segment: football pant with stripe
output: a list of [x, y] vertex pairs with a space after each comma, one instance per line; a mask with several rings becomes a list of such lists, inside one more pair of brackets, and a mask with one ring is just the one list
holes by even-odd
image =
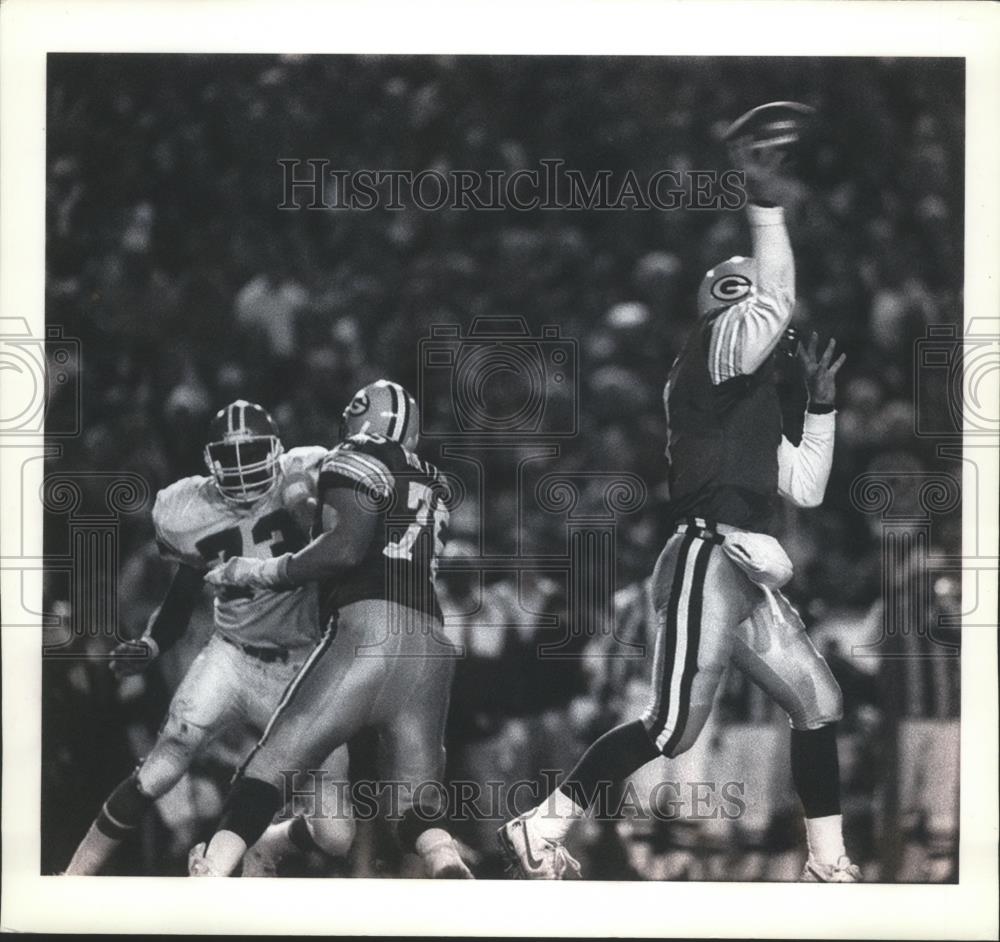
[[333, 630], [328, 631], [275, 712], [259, 744], [244, 765], [243, 775], [281, 788], [288, 773], [318, 768], [328, 755], [365, 728], [377, 729], [379, 774], [383, 782], [403, 783], [398, 792], [400, 813], [411, 807], [419, 783], [442, 783], [445, 761], [444, 734], [455, 658], [441, 653], [438, 621], [433, 616], [384, 600], [361, 600], [340, 609]]
[[728, 558], [715, 534], [693, 528], [670, 537], [654, 569], [652, 592], [658, 619], [651, 700], [641, 719], [656, 747], [668, 758], [683, 753], [696, 741], [709, 715], [724, 671], [731, 662], [741, 669], [785, 710], [794, 729], [813, 730], [838, 720], [843, 712], [839, 686], [809, 637], [797, 612], [779, 591], [762, 589]]

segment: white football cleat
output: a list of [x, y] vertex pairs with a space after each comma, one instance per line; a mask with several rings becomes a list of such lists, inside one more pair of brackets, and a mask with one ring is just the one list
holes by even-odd
[[497, 832], [501, 849], [514, 870], [515, 875], [525, 879], [537, 879], [558, 880], [565, 879], [568, 870], [574, 876], [580, 876], [580, 865], [561, 843], [549, 840], [538, 834], [532, 823], [532, 814], [520, 816], [501, 826]]
[[863, 881], [860, 868], [851, 862], [847, 856], [841, 856], [836, 864], [826, 864], [817, 862], [810, 856], [806, 863], [799, 882], [844, 883], [858, 883]]
[[193, 847], [190, 851], [188, 857], [188, 870], [189, 876], [196, 877], [220, 877], [224, 875], [216, 871], [209, 865], [205, 855], [207, 850], [207, 846], [206, 842], [201, 842]]

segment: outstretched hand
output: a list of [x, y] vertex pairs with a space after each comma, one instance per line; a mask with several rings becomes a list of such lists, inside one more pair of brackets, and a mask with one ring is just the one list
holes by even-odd
[[731, 142], [728, 149], [730, 157], [736, 168], [744, 173], [748, 195], [753, 202], [767, 202], [781, 205], [787, 197], [789, 183], [787, 173], [785, 152], [779, 148], [768, 148], [754, 147], [751, 138], [743, 137]]
[[807, 347], [801, 341], [798, 346], [797, 353], [805, 374], [805, 382], [810, 403], [818, 405], [833, 405], [835, 401], [837, 373], [846, 360], [846, 355], [842, 354], [833, 361], [837, 341], [831, 338], [822, 355], [818, 357], [818, 334], [812, 331]]

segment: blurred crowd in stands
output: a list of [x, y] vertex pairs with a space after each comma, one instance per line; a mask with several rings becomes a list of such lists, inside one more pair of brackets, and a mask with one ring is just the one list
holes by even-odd
[[[137, 472], [155, 491], [182, 476], [200, 473], [207, 420], [225, 403], [241, 395], [271, 409], [287, 446], [336, 443], [340, 413], [356, 388], [385, 374], [421, 392], [420, 343], [435, 325], [457, 325], [467, 334], [476, 318], [521, 317], [535, 335], [551, 324], [576, 345], [574, 382], [545, 390], [577, 425], [542, 471], [632, 473], [646, 484], [645, 504], [616, 520], [618, 631], [637, 643], [648, 642], [643, 585], [666, 535], [663, 383], [693, 318], [696, 284], [714, 261], [750, 250], [741, 211], [420, 210], [279, 210], [284, 181], [279, 159], [327, 158], [336, 169], [518, 171], [555, 158], [586, 174], [727, 169], [720, 129], [750, 106], [773, 99], [805, 100], [820, 111], [823, 135], [787, 207], [797, 266], [800, 329], [836, 339], [849, 358], [839, 377], [838, 436], [833, 474], [822, 509], [784, 512], [780, 537], [797, 567], [789, 592], [845, 689], [842, 749], [848, 843], [870, 879], [952, 881], [957, 871], [958, 703], [958, 574], [921, 559], [922, 533], [934, 558], [959, 553], [961, 533], [956, 499], [926, 507], [922, 482], [961, 471], [936, 450], [952, 431], [953, 374], [919, 374], [915, 352], [929, 328], [962, 324], [964, 78], [958, 60], [500, 57], [52, 55], [49, 59], [46, 317], [81, 342], [82, 431], [48, 465], [55, 472]], [[582, 745], [626, 715], [646, 695], [643, 660], [605, 657], [607, 638], [576, 638], [570, 659], [539, 660], [537, 643], [566, 612], [568, 587], [559, 575], [484, 573], [480, 581], [445, 571], [441, 579], [450, 632], [467, 646], [457, 669], [449, 728], [449, 774], [476, 781], [536, 780], [543, 769], [564, 769]], [[742, 783], [747, 812], [732, 819], [683, 812], [673, 821], [590, 822], [574, 845], [590, 876], [620, 879], [793, 879], [801, 866], [800, 816], [787, 779], [787, 724], [754, 688], [734, 674], [701, 744], [683, 763], [647, 769], [642, 776], [674, 781]], [[106, 794], [151, 743], [172, 689], [211, 628], [208, 594], [185, 641], [148, 674], [116, 686], [102, 659], [46, 659], [43, 869], [60, 870]], [[516, 468], [534, 444], [513, 438], [505, 450], [491, 452], [454, 518], [452, 553], [565, 553], [565, 521], [533, 513], [531, 530], [520, 533]], [[160, 805], [159, 816], [118, 860], [119, 873], [180, 873], [193, 838], [215, 814], [245, 740], [219, 743]], [[117, 619], [124, 634], [139, 634], [170, 579], [151, 538], [150, 503], [119, 520]], [[336, 873], [390, 876], [408, 872], [374, 823]], [[911, 549], [886, 555], [884, 507], [855, 485], [863, 473], [885, 481]], [[491, 833], [499, 818], [460, 829], [479, 876], [500, 876]], [[72, 625], [71, 594], [57, 575], [49, 575], [45, 604]], [[908, 611], [903, 631], [883, 600], [911, 590], [930, 602]], [[66, 518], [53, 512], [47, 520], [46, 552], [67, 553]], [[786, 386], [788, 435], [796, 436], [805, 392], [792, 380]], [[461, 477], [468, 471], [440, 454], [440, 438], [427, 436], [421, 453]], [[103, 637], [78, 637], [60, 652], [100, 654], [111, 646]], [[422, 404], [430, 424], [450, 407], [430, 390]], [[953, 363], [958, 342], [939, 340]]]

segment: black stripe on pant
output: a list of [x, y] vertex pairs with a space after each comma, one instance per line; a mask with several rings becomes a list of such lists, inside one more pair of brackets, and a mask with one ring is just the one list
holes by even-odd
[[[689, 716], [692, 685], [698, 669], [698, 652], [700, 640], [705, 578], [709, 559], [714, 542], [700, 538], [695, 532], [689, 531], [683, 537], [675, 565], [661, 642], [662, 666], [650, 734], [663, 754], [670, 756], [682, 740]], [[679, 686], [675, 715], [671, 715], [670, 706], [675, 684]], [[678, 656], [683, 656], [683, 665], [677, 678]], [[688, 570], [692, 550], [696, 555], [689, 575]], [[666, 729], [672, 730], [666, 740], [660, 744]]]
[[283, 713], [294, 698], [308, 674], [312, 671], [332, 644], [337, 632], [337, 622], [334, 616], [323, 636], [298, 673], [290, 682], [258, 741], [239, 767], [233, 779], [235, 781], [240, 778], [244, 770], [268, 738], [277, 719]]

